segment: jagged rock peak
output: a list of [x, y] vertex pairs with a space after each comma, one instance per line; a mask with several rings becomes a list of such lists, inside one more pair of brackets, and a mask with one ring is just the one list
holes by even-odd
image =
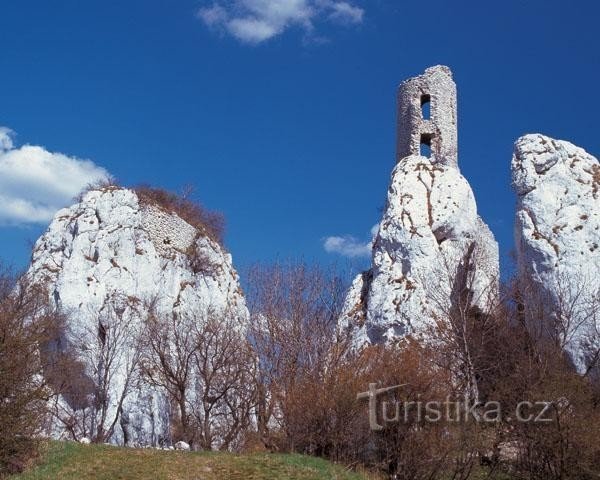
[[[467, 181], [459, 172], [456, 145], [456, 89], [449, 67], [436, 66], [426, 70], [424, 74], [401, 83], [398, 96], [398, 162], [392, 173], [385, 209], [373, 245], [371, 268], [356, 278], [347, 295], [340, 326], [351, 330], [355, 346], [374, 343], [395, 341], [408, 334], [421, 335], [452, 301], [456, 291], [466, 287], [472, 292], [473, 304], [485, 308], [497, 291], [498, 271], [498, 247], [492, 233], [478, 215], [474, 195]], [[431, 146], [429, 158], [421, 148], [425, 143]], [[459, 285], [468, 276], [470, 285]], [[422, 108], [428, 102], [430, 115]]]
[[[210, 225], [190, 224], [171, 208], [133, 190], [115, 187], [107, 187], [87, 192], [74, 206], [58, 211], [48, 229], [35, 244], [28, 276], [35, 282], [48, 288], [50, 299], [67, 318], [64, 348], [69, 349], [85, 366], [91, 379], [97, 374], [97, 368], [90, 360], [103, 318], [110, 313], [121, 324], [126, 324], [131, 331], [138, 330], [150, 304], [159, 312], [179, 315], [196, 315], [208, 311], [232, 311], [243, 321], [248, 315], [238, 276], [233, 266], [231, 256], [209, 232], [213, 231]], [[118, 359], [110, 386], [110, 404], [107, 425], [118, 417], [110, 442], [133, 445], [163, 445], [169, 442], [169, 408], [166, 393], [141, 381], [137, 381], [120, 408], [117, 402], [126, 382], [127, 360], [131, 355], [132, 342], [124, 342], [117, 353]], [[59, 437], [68, 434], [64, 424], [56, 421], [52, 427], [52, 435]], [[63, 408], [71, 415], [85, 415], [63, 398]], [[76, 432], [81, 436], [90, 432]]]
[[579, 373], [586, 373], [600, 346], [600, 317], [596, 312], [600, 306], [600, 166], [598, 160], [584, 150], [568, 142], [554, 139], [540, 134], [529, 134], [517, 139], [512, 160], [512, 179], [517, 198], [515, 237], [520, 278], [530, 287], [534, 287], [542, 300], [554, 311], [544, 328], [549, 335], [556, 335]]

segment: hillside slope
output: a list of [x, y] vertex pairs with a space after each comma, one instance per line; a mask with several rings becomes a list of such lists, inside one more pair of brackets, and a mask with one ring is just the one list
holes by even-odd
[[11, 480], [144, 480], [265, 480], [269, 479], [288, 480], [365, 480], [370, 477], [348, 472], [341, 466], [334, 465], [324, 460], [300, 455], [256, 454], [239, 455], [227, 453], [205, 452], [200, 453], [124, 448], [105, 445], [82, 445], [71, 442], [59, 442], [55, 441], [48, 444], [42, 461], [39, 466], [23, 474], [11, 477]]

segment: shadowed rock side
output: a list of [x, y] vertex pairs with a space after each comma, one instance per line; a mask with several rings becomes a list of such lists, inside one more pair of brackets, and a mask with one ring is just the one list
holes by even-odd
[[544, 325], [529, 325], [541, 329], [540, 333], [560, 342], [579, 373], [585, 374], [596, 361], [600, 346], [600, 314], [596, 312], [600, 306], [600, 167], [597, 159], [569, 142], [557, 140], [538, 134], [522, 136], [516, 143], [512, 163], [513, 186], [517, 194], [517, 207], [515, 229], [519, 275], [535, 292], [527, 292], [528, 298], [533, 293], [548, 307], [549, 313], [544, 320]]
[[[472, 292], [473, 304], [484, 307], [497, 292], [498, 270], [498, 246], [491, 232], [478, 215], [473, 193], [467, 181], [459, 172], [456, 154], [456, 91], [449, 68], [440, 66], [427, 69], [424, 75], [404, 82], [399, 90], [399, 154], [416, 150], [421, 137], [431, 143], [431, 155], [427, 157], [413, 153], [400, 159], [393, 171], [385, 209], [373, 246], [371, 268], [355, 279], [347, 295], [340, 326], [352, 330], [354, 346], [398, 340], [408, 334], [422, 335], [427, 326], [451, 307], [457, 278], [468, 278], [468, 287]], [[431, 119], [427, 121], [416, 119], [423, 98], [431, 103]]]
[[[218, 243], [203, 235], [175, 214], [164, 210], [160, 206], [141, 202], [136, 193], [130, 190], [111, 187], [88, 192], [78, 204], [58, 212], [45, 234], [36, 242], [28, 274], [33, 281], [47, 286], [51, 300], [68, 319], [60, 348], [68, 350], [84, 365], [87, 374], [94, 383], [104, 367], [98, 359], [107, 335], [115, 340], [111, 375], [108, 380], [109, 404], [106, 419], [95, 419], [106, 432], [117, 418], [109, 440], [113, 443], [135, 445], [155, 445], [169, 443], [169, 407], [165, 393], [162, 389], [137, 380], [131, 384], [121, 406], [119, 402], [137, 346], [137, 339], [150, 303], [159, 312], [181, 314], [230, 310], [244, 320], [248, 314], [231, 257]], [[55, 410], [64, 413], [64, 423], [56, 418], [51, 428], [53, 437], [88, 436], [91, 432], [69, 431], [69, 416], [77, 407], [70, 398], [63, 397]]]

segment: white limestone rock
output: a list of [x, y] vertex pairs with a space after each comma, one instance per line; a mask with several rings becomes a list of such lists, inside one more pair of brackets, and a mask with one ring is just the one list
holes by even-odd
[[[547, 317], [546, 333], [561, 342], [577, 371], [584, 374], [592, 364], [600, 344], [600, 316], [596, 311], [600, 305], [600, 167], [597, 159], [571, 143], [550, 138], [540, 134], [530, 134], [517, 139], [512, 162], [513, 186], [517, 194], [517, 206], [515, 232], [519, 273], [522, 278], [530, 281], [555, 312]], [[565, 325], [568, 316], [570, 321], [564, 332], [556, 329], [557, 324]]]
[[[52, 302], [68, 317], [64, 346], [71, 349], [86, 366], [89, 375], [94, 376], [89, 357], [93, 353], [97, 339], [99, 318], [110, 313], [132, 333], [138, 332], [148, 303], [155, 300], [158, 312], [196, 312], [228, 309], [243, 319], [248, 316], [237, 273], [233, 268], [231, 256], [218, 243], [203, 235], [176, 215], [157, 206], [140, 200], [134, 191], [118, 188], [106, 188], [88, 192], [79, 203], [58, 212], [47, 230], [35, 245], [28, 274], [33, 281], [48, 286]], [[135, 382], [125, 400], [120, 415], [118, 407], [119, 392], [123, 390], [129, 360], [134, 348], [133, 341], [125, 336], [117, 352], [115, 372], [110, 385], [110, 407], [104, 427], [108, 428], [114, 417], [118, 418], [110, 443], [134, 445], [164, 445], [169, 443], [169, 406], [164, 392], [143, 382]], [[59, 438], [66, 435], [65, 427], [58, 422], [52, 426], [52, 435]], [[197, 269], [190, 263], [189, 250], [202, 260], [204, 267]], [[62, 398], [63, 405], [68, 408], [67, 399]]]
[[187, 443], [183, 441], [179, 441], [174, 445], [174, 449], [177, 450], [186, 451], [190, 451], [190, 445]]
[[455, 167], [432, 163], [430, 159], [419, 156], [409, 156], [402, 160], [393, 171], [385, 211], [373, 245], [372, 268], [356, 278], [347, 296], [341, 325], [352, 329], [355, 346], [394, 341], [408, 334], [420, 335], [430, 322], [452, 299], [453, 283], [468, 252], [473, 248], [471, 261], [475, 268], [472, 284], [474, 303], [484, 308], [497, 291], [498, 271], [498, 247], [491, 232], [477, 214], [475, 200], [469, 184]]

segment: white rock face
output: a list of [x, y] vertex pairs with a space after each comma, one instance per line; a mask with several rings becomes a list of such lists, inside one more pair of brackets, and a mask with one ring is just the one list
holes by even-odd
[[[491, 232], [478, 215], [473, 192], [458, 168], [457, 148], [456, 88], [449, 67], [438, 66], [427, 69], [423, 75], [404, 81], [399, 90], [398, 162], [392, 173], [385, 210], [373, 246], [371, 269], [356, 278], [347, 296], [340, 325], [352, 330], [355, 347], [371, 343], [392, 342], [409, 334], [420, 336], [433, 319], [441, 317], [443, 312], [448, 310], [458, 290], [467, 287], [473, 294], [472, 303], [483, 308], [497, 292], [499, 264], [497, 244]], [[431, 151], [430, 158], [419, 155], [420, 145], [428, 145]], [[421, 107], [430, 102], [430, 118], [425, 118]]]
[[600, 306], [600, 167], [597, 159], [568, 142], [556, 140], [539, 134], [522, 136], [516, 143], [512, 163], [513, 186], [518, 196], [515, 231], [519, 270], [522, 277], [531, 281], [553, 312], [542, 327], [546, 333], [561, 342], [578, 372], [584, 374], [592, 364], [600, 344], [600, 316], [596, 311]]
[[461, 265], [472, 248], [471, 259], [467, 262], [475, 267], [471, 286], [474, 292], [474, 303], [483, 307], [497, 291], [498, 271], [498, 247], [491, 232], [477, 214], [475, 200], [468, 183], [455, 167], [432, 164], [426, 157], [410, 156], [400, 162], [393, 171], [384, 214], [374, 242], [371, 269], [356, 278], [347, 296], [342, 324], [354, 329], [354, 341], [356, 346], [373, 343], [390, 342], [410, 333], [418, 335], [436, 315], [448, 307]]
[[[179, 312], [227, 309], [246, 319], [248, 314], [231, 257], [217, 242], [197, 234], [197, 230], [177, 216], [154, 205], [142, 204], [135, 192], [125, 189], [108, 188], [87, 193], [80, 203], [58, 212], [47, 231], [36, 243], [28, 276], [48, 286], [52, 300], [68, 319], [65, 342], [84, 364], [90, 376], [96, 375], [90, 357], [94, 354], [99, 335], [99, 319], [111, 316], [123, 330], [113, 365], [114, 374], [110, 379], [110, 405], [104, 428], [108, 429], [115, 418], [116, 422], [110, 443], [134, 445], [163, 445], [169, 442], [169, 407], [163, 390], [140, 381], [132, 384], [120, 410], [118, 403], [135, 348], [133, 332], [138, 332], [148, 303], [155, 300], [158, 312]], [[207, 267], [199, 271], [190, 265], [187, 249], [192, 249]], [[58, 422], [52, 427], [54, 436], [66, 435], [65, 426]], [[65, 409], [68, 402], [63, 398]]]

